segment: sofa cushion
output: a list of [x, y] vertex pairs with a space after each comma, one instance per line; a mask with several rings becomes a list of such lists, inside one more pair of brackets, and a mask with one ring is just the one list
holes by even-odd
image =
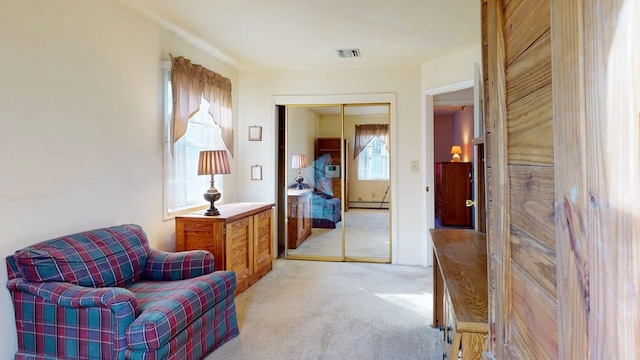
[[14, 258], [20, 274], [29, 281], [62, 281], [82, 286], [95, 287], [125, 287], [140, 279], [144, 271], [149, 247], [146, 235], [140, 226], [129, 224], [93, 230], [65, 236], [32, 245], [16, 252]]
[[186, 280], [160, 282], [156, 281], [140, 281], [126, 288], [135, 295], [138, 303], [136, 318], [127, 329], [127, 339], [129, 350], [154, 350], [160, 348], [183, 330], [196, 319], [221, 300], [232, 294], [236, 288], [235, 273], [227, 271], [218, 271], [213, 273]]

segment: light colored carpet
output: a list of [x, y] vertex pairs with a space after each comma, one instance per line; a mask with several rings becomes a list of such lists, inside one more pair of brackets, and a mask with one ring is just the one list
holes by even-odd
[[432, 268], [378, 264], [314, 262], [278, 259], [274, 263], [274, 269], [259, 281], [236, 298], [240, 335], [207, 356], [205, 360], [254, 359], [268, 360], [273, 359], [377, 359], [381, 360], [442, 359], [442, 333], [431, 328], [432, 304]]
[[390, 250], [389, 243], [390, 236], [389, 229], [389, 209], [365, 209], [351, 208], [345, 214], [345, 219], [337, 224], [336, 229], [312, 228], [312, 234], [297, 248], [288, 250], [291, 255], [307, 255], [340, 257], [342, 250], [341, 240], [342, 226], [346, 226], [345, 231], [345, 257], [356, 257], [388, 259]]

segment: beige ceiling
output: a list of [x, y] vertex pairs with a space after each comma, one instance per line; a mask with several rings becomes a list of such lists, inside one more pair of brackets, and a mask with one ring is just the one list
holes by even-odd
[[[418, 65], [480, 44], [480, 29], [479, 0], [326, 0], [319, 1], [295, 0], [117, 0], [222, 60], [241, 70], [259, 70], [362, 67], [380, 67]], [[338, 58], [335, 51], [340, 48], [358, 48], [361, 52], [361, 58]]]

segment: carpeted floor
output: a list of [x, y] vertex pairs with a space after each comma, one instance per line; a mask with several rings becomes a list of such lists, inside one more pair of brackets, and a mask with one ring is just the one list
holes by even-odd
[[279, 259], [274, 262], [274, 269], [257, 283], [236, 298], [240, 335], [224, 345], [208, 356], [205, 360], [254, 359], [266, 360], [275, 359], [377, 359], [381, 360], [442, 359], [442, 333], [431, 328], [432, 302], [432, 268], [379, 264], [318, 262], [286, 260]]
[[310, 236], [296, 249], [290, 249], [288, 254], [297, 255], [307, 255], [340, 257], [342, 252], [342, 227], [345, 226], [345, 257], [355, 257], [389, 259], [390, 248], [389, 243], [389, 209], [369, 209], [351, 208], [345, 215], [345, 219], [337, 224], [336, 229], [313, 228]]

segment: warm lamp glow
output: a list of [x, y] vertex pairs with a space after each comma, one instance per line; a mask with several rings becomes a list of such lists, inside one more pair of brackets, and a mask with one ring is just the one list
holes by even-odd
[[462, 151], [461, 146], [452, 146], [451, 150], [451, 154], [453, 154], [452, 161], [453, 162], [459, 162], [460, 160], [460, 154], [462, 154]]

